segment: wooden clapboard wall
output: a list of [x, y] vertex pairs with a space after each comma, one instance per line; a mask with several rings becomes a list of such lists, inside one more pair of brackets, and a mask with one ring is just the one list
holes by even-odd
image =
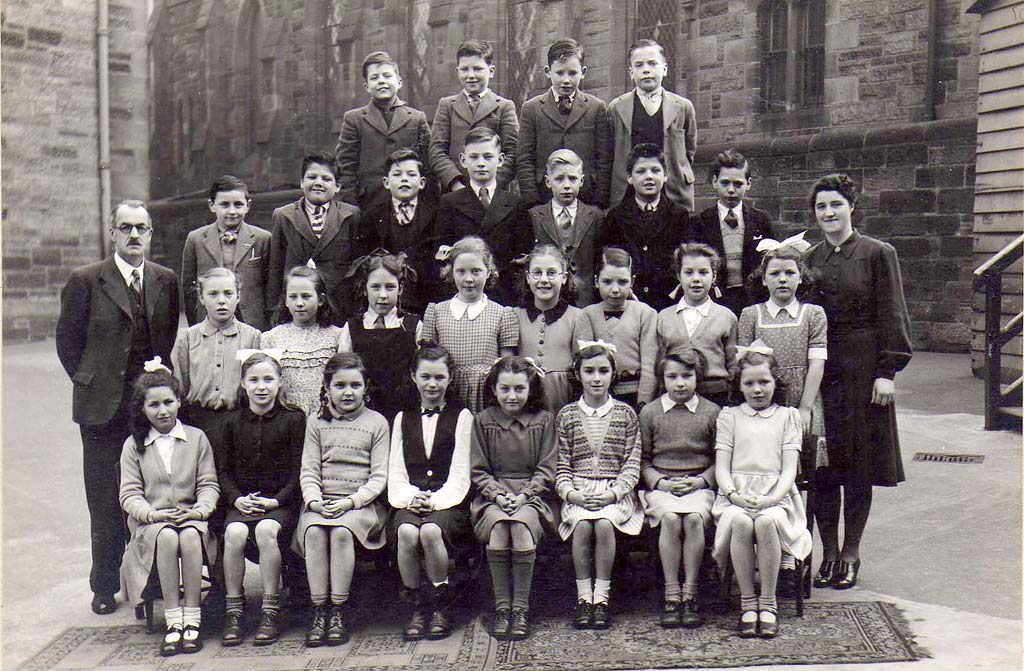
[[[979, 35], [980, 47], [977, 153], [974, 231], [975, 235], [974, 254], [976, 268], [1024, 231], [1024, 0], [982, 0], [973, 4], [968, 11], [980, 15]], [[1022, 279], [1020, 262], [1004, 278], [1004, 317], [1008, 318], [1021, 310]], [[975, 368], [979, 368], [983, 361], [984, 331], [983, 295], [976, 293], [972, 326], [972, 352]], [[1004, 377], [1012, 379], [1021, 373], [1021, 338], [1004, 347], [1003, 361]]]

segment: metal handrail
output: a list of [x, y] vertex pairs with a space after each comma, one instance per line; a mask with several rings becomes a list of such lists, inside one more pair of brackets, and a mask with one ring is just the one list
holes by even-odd
[[1001, 381], [1001, 359], [1003, 346], [1024, 330], [1024, 312], [1010, 319], [1006, 325], [1002, 325], [1002, 282], [1004, 271], [1024, 255], [1024, 235], [1020, 235], [974, 271], [973, 289], [985, 292], [985, 358], [984, 375], [986, 395], [985, 402], [985, 430], [1000, 429], [1002, 422], [1000, 409], [1009, 403], [1015, 403], [1017, 386], [1012, 385], [1004, 392]]

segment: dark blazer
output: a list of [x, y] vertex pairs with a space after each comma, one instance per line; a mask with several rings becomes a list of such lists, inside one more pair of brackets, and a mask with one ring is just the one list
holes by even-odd
[[605, 246], [618, 246], [623, 248], [631, 255], [636, 278], [633, 289], [637, 298], [659, 311], [678, 301], [668, 296], [679, 282], [673, 271], [673, 253], [679, 244], [691, 238], [689, 217], [685, 209], [668, 199], [663, 195], [654, 216], [654, 227], [645, 232], [639, 227], [640, 211], [633, 197], [626, 199], [607, 213], [601, 236], [595, 245], [595, 255]]
[[337, 200], [333, 201], [326, 216], [321, 237], [316, 238], [304, 209], [304, 197], [295, 202], [275, 209], [272, 216], [273, 223], [267, 291], [267, 310], [276, 310], [282, 296], [284, 277], [292, 267], [304, 265], [311, 259], [324, 278], [327, 287], [328, 301], [334, 313], [334, 323], [341, 325], [351, 316], [352, 296], [345, 279], [353, 254], [353, 247], [360, 214], [358, 207]]
[[[768, 214], [743, 202], [742, 209], [744, 228], [742, 259], [742, 272], [744, 279], [757, 268], [760, 261], [760, 254], [755, 250], [761, 239], [776, 237]], [[723, 266], [720, 274], [724, 273], [725, 252], [718, 212], [717, 203], [701, 212], [698, 218], [691, 220], [691, 235], [694, 240], [707, 244], [716, 250], [722, 260]]]
[[392, 108], [392, 118], [389, 125], [379, 108], [372, 102], [362, 107], [350, 110], [344, 114], [335, 153], [338, 165], [340, 186], [337, 199], [350, 203], [367, 203], [385, 190], [382, 181], [386, 173], [386, 162], [389, 154], [398, 149], [407, 148], [414, 150], [426, 167], [429, 159], [430, 130], [425, 113], [399, 100]]
[[605, 102], [596, 97], [578, 90], [569, 115], [564, 116], [558, 111], [557, 102], [550, 88], [545, 93], [526, 101], [521, 108], [520, 131], [517, 146], [516, 167], [521, 196], [526, 204], [542, 203], [550, 198], [550, 193], [545, 184], [546, 160], [553, 151], [564, 148], [574, 150], [584, 162], [585, 181], [579, 197], [586, 202], [601, 207], [607, 207], [611, 179], [612, 139]]
[[439, 244], [437, 225], [438, 204], [432, 199], [420, 192], [412, 221], [408, 225], [410, 229], [403, 238], [413, 242], [403, 244], [396, 234], [399, 226], [393, 210], [390, 191], [383, 191], [364, 209], [360, 218], [360, 229], [357, 255], [363, 255], [381, 247], [395, 254], [403, 252], [407, 255], [407, 264], [417, 272], [417, 283], [407, 285], [403, 291], [402, 306], [407, 311], [422, 315], [428, 301], [443, 300], [447, 292], [437, 293], [437, 286], [439, 282], [438, 263], [433, 259]]
[[429, 151], [431, 172], [438, 179], [443, 191], [450, 191], [454, 182], [459, 178], [469, 187], [469, 181], [459, 162], [459, 157], [465, 146], [465, 136], [473, 127], [486, 126], [495, 131], [501, 138], [505, 161], [498, 171], [497, 178], [499, 187], [505, 187], [514, 179], [519, 124], [514, 103], [490, 91], [482, 98], [474, 115], [465, 92], [460, 92], [440, 99], [432, 126]]
[[[61, 309], [56, 331], [56, 346], [58, 357], [73, 383], [73, 421], [84, 425], [100, 425], [109, 422], [121, 406], [126, 385], [126, 377], [131, 345], [132, 317], [129, 289], [112, 256], [102, 261], [73, 270], [61, 293]], [[178, 281], [174, 271], [147, 260], [143, 267], [143, 297], [153, 353], [167, 363], [174, 343], [180, 312]]]
[[[669, 91], [664, 91], [662, 101], [664, 136], [664, 151], [667, 162], [664, 195], [690, 212], [694, 209], [694, 180], [693, 163], [695, 155], [696, 129], [697, 125], [694, 106], [690, 100]], [[632, 116], [636, 92], [633, 90], [615, 98], [608, 105], [608, 113], [614, 145], [614, 152], [610, 201], [613, 205], [622, 201], [628, 191], [626, 167], [631, 150]]]
[[529, 215], [535, 242], [539, 244], [551, 244], [559, 247], [565, 256], [571, 260], [575, 267], [572, 279], [575, 283], [576, 297], [575, 304], [579, 307], [585, 307], [596, 301], [596, 293], [594, 287], [595, 258], [600, 250], [595, 248], [595, 240], [600, 237], [600, 232], [604, 219], [604, 212], [598, 207], [579, 202], [569, 241], [563, 244], [559, 235], [558, 225], [553, 214], [552, 206], [550, 202], [530, 208]]
[[519, 274], [513, 271], [512, 262], [517, 256], [528, 251], [532, 242], [532, 234], [519, 198], [512, 193], [499, 189], [492, 198], [489, 207], [485, 210], [471, 187], [442, 195], [438, 212], [439, 243], [450, 245], [466, 235], [480, 236], [485, 240], [493, 253], [499, 273], [498, 285], [492, 293], [495, 300], [506, 305], [513, 305], [518, 294]]
[[[270, 252], [271, 234], [262, 229], [243, 222], [238, 229], [233, 269], [241, 285], [239, 307], [242, 321], [261, 331], [267, 330], [269, 324], [266, 308], [266, 286]], [[188, 232], [182, 254], [182, 273], [181, 280], [186, 319], [191, 326], [205, 319], [206, 311], [198, 300], [198, 288], [195, 283], [199, 275], [214, 267], [224, 267], [219, 231], [215, 222]]]

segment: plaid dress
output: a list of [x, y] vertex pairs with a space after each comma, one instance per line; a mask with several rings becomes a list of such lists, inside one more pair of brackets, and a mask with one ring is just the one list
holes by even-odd
[[470, 319], [468, 313], [457, 321], [449, 307], [453, 299], [439, 303], [432, 303], [427, 306], [424, 317], [421, 339], [439, 345], [449, 352], [453, 360], [452, 381], [451, 385], [454, 393], [461, 403], [475, 414], [484, 408], [484, 381], [501, 348], [513, 348], [519, 346], [519, 331], [517, 318], [514, 309], [489, 300], [484, 309], [475, 319]]

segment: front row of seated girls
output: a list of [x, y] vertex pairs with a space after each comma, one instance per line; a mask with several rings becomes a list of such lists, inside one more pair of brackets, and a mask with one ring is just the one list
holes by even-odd
[[[706, 525], [717, 522], [713, 555], [720, 565], [732, 560], [742, 596], [741, 636], [774, 637], [778, 632], [775, 583], [783, 551], [801, 559], [811, 551], [803, 505], [793, 483], [801, 444], [801, 411], [775, 404], [782, 385], [772, 351], [758, 341], [738, 357], [741, 406], [722, 409], [696, 393], [707, 364], [695, 348], [669, 354], [658, 367], [665, 394], [643, 408], [640, 416], [610, 395], [616, 373], [615, 345], [601, 341], [580, 341], [570, 370], [583, 395], [554, 414], [544, 408], [543, 371], [531, 358], [506, 355], [493, 362], [483, 384], [486, 407], [475, 416], [446, 394], [454, 369], [450, 355], [438, 345], [418, 349], [410, 373], [420, 401], [402, 410], [389, 433], [387, 419], [365, 405], [368, 380], [362, 359], [349, 351], [333, 355], [324, 370], [320, 410], [307, 419], [299, 453], [301, 417], [281, 395], [281, 367], [274, 351], [240, 352], [243, 402], [224, 421], [216, 436], [220, 475], [206, 434], [177, 420], [182, 397], [179, 382], [158, 362], [150, 362], [134, 386], [133, 433], [123, 447], [121, 498], [132, 532], [122, 569], [130, 600], [139, 601], [155, 561], [164, 598], [167, 632], [159, 647], [162, 656], [201, 650], [199, 606], [202, 564], [218, 555], [208, 522], [222, 490], [231, 505], [224, 522], [227, 611], [223, 645], [242, 643], [244, 556], [259, 557], [264, 593], [254, 645], [272, 644], [279, 636], [281, 547], [291, 536], [292, 548], [305, 558], [311, 605], [307, 646], [340, 645], [348, 641], [349, 609], [356, 545], [378, 550], [389, 536], [397, 550], [403, 600], [409, 605], [404, 639], [443, 638], [450, 634], [447, 587], [449, 556], [474, 537], [485, 546], [495, 600], [492, 634], [518, 640], [530, 636], [530, 593], [537, 546], [550, 531], [571, 542], [577, 592], [572, 626], [598, 629], [610, 626], [609, 597], [617, 533], [637, 535], [645, 520], [658, 530], [665, 589], [660, 625], [694, 627], [701, 623], [696, 591]], [[562, 501], [559, 521], [552, 504], [551, 487]], [[754, 595], [754, 565], [760, 574], [761, 595]], [[396, 511], [389, 524], [384, 492]], [[178, 598], [179, 579], [184, 588], [183, 607]], [[641, 477], [649, 490], [635, 492]]]

